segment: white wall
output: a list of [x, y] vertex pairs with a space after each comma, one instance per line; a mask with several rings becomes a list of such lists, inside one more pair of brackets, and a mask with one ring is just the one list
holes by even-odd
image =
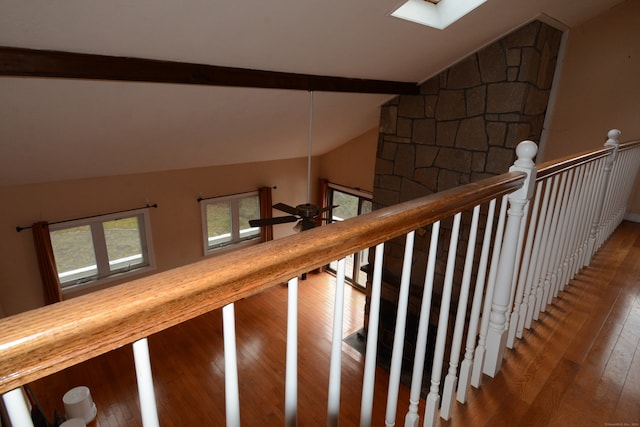
[[[16, 314], [43, 305], [43, 299], [39, 273], [30, 230], [16, 232], [15, 226], [28, 226], [37, 221], [43, 220], [53, 222], [141, 207], [148, 201], [159, 205], [150, 211], [152, 235], [157, 268], [155, 273], [200, 260], [203, 256], [199, 196], [212, 197], [254, 190], [262, 186], [277, 187], [272, 191], [273, 203], [282, 202], [294, 206], [306, 201], [307, 158], [213, 167], [46, 183], [11, 187], [0, 187], [0, 199], [4, 202], [0, 213], [0, 299], [0, 316]], [[318, 177], [328, 178], [333, 182], [372, 191], [378, 131], [374, 129], [321, 157], [312, 159], [311, 197], [314, 202]], [[291, 223], [274, 226], [274, 238], [281, 238], [294, 233]], [[109, 286], [119, 284], [113, 281]]]
[[[306, 201], [306, 158], [279, 161], [110, 177], [9, 187], [0, 187], [0, 198], [3, 202], [0, 217], [0, 300], [5, 315], [11, 315], [43, 305], [43, 299], [40, 278], [30, 229], [17, 233], [15, 226], [28, 226], [37, 221], [43, 220], [53, 222], [141, 207], [147, 202], [157, 203], [159, 208], [150, 210], [150, 215], [157, 272], [194, 262], [203, 257], [200, 205], [197, 201], [197, 196], [210, 197], [255, 190], [262, 186], [276, 186], [272, 193], [274, 201], [294, 205]], [[275, 238], [293, 233], [290, 223], [274, 227]]]
[[[548, 137], [542, 160], [549, 160], [585, 150], [602, 146], [610, 129], [617, 128], [623, 132], [621, 141], [640, 140], [640, 0], [627, 0], [587, 22], [573, 28], [569, 32], [554, 108], [548, 130]], [[640, 186], [637, 180], [629, 211], [640, 215]]]
[[320, 157], [319, 168], [319, 176], [323, 178], [328, 178], [335, 183], [354, 188], [358, 188], [365, 191], [373, 192], [375, 173], [376, 154], [378, 138], [378, 128], [376, 127], [355, 138], [347, 143]]

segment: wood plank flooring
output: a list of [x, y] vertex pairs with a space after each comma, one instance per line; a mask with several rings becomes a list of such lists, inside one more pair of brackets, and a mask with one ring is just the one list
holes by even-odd
[[[225, 417], [224, 384], [224, 367], [221, 310], [200, 317], [150, 337], [149, 343], [159, 415], [162, 426], [223, 426]], [[268, 426], [283, 425], [287, 286], [282, 285], [235, 304], [237, 342], [242, 424], [249, 426]], [[327, 393], [335, 279], [327, 274], [310, 274], [308, 280], [299, 283], [299, 425], [321, 425], [326, 423]], [[141, 425], [131, 346], [127, 346], [34, 383], [32, 387], [48, 415], [56, 408], [62, 410], [61, 398], [65, 391], [77, 385], [88, 385], [98, 408], [98, 425], [102, 427]], [[358, 426], [360, 406], [348, 403], [360, 399], [364, 358], [349, 346], [343, 343], [342, 393], [345, 398], [341, 406], [340, 425]], [[343, 336], [348, 336], [363, 326], [364, 294], [348, 286], [345, 290], [345, 310]], [[381, 391], [377, 393], [376, 416], [384, 417], [386, 378], [384, 370], [379, 370], [377, 377], [381, 383]], [[403, 389], [403, 401], [408, 401], [408, 392]]]
[[[640, 425], [640, 224], [624, 222], [594, 258], [591, 266], [576, 277], [507, 354], [502, 371], [493, 379], [485, 377], [480, 389], [471, 389], [467, 405], [454, 404], [451, 421], [438, 420], [438, 426], [575, 426]], [[150, 337], [149, 342], [161, 426], [224, 426], [224, 373], [221, 312], [216, 311]], [[287, 287], [283, 285], [236, 303], [236, 323], [242, 416], [242, 424], [248, 426], [280, 426], [284, 424], [283, 411]], [[49, 415], [56, 407], [62, 411], [62, 394], [76, 385], [88, 385], [98, 407], [98, 426], [141, 426], [131, 346], [127, 346], [39, 381], [31, 385]], [[334, 285], [331, 276], [320, 274], [300, 282], [299, 426], [325, 426]], [[342, 396], [340, 426], [358, 426], [364, 357], [343, 343]], [[362, 327], [364, 295], [347, 286], [343, 337]], [[384, 425], [387, 373], [378, 369], [374, 408], [375, 426]], [[396, 425], [402, 425], [408, 401], [408, 390], [401, 386], [401, 398]], [[423, 414], [425, 404], [421, 401], [419, 413]]]
[[502, 371], [493, 379], [485, 378], [481, 389], [472, 389], [468, 405], [457, 405], [450, 421], [440, 421], [441, 426], [607, 426], [640, 426], [640, 224], [624, 222], [594, 257], [589, 268], [582, 271], [553, 302], [512, 350], [507, 352]]

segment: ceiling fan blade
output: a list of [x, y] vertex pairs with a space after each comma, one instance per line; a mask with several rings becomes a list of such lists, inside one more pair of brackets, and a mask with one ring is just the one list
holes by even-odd
[[282, 217], [267, 218], [250, 220], [248, 224], [252, 227], [256, 227], [272, 225], [286, 223], [295, 222], [298, 218], [294, 216], [284, 216]]
[[273, 208], [290, 214], [293, 215], [298, 215], [298, 212], [296, 208], [285, 204], [283, 203], [278, 203], [274, 205], [273, 204]]

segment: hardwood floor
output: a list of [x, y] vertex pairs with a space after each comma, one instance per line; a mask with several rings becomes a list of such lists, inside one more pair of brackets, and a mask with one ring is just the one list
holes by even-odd
[[[467, 405], [455, 404], [451, 421], [438, 420], [439, 426], [573, 426], [640, 425], [640, 224], [624, 222], [594, 258], [591, 266], [574, 279], [534, 325], [506, 356], [502, 371], [493, 379], [485, 377], [480, 389], [471, 389]], [[224, 426], [224, 374], [221, 312], [216, 311], [150, 337], [149, 342], [160, 419], [163, 426]], [[286, 320], [286, 286], [282, 285], [235, 304], [242, 419], [243, 426], [283, 426], [284, 367]], [[88, 385], [98, 408], [98, 426], [141, 426], [131, 346], [127, 346], [34, 383], [32, 387], [49, 415], [56, 407], [62, 411], [62, 394], [76, 385]], [[308, 280], [300, 282], [299, 426], [325, 425], [334, 287], [329, 275], [310, 275]], [[342, 396], [340, 426], [358, 426], [363, 356], [343, 343]], [[364, 295], [347, 286], [343, 337], [362, 327]], [[384, 425], [386, 373], [378, 369], [374, 408], [375, 425]], [[402, 425], [408, 401], [408, 390], [401, 386], [401, 402], [396, 425]], [[418, 412], [423, 415], [424, 405], [422, 401]]]
[[[149, 343], [159, 415], [162, 426], [223, 426], [225, 417], [224, 384], [224, 367], [221, 311], [215, 311], [150, 337]], [[235, 309], [242, 424], [249, 426], [283, 425], [287, 286], [281, 285], [235, 304]], [[55, 407], [62, 411], [61, 399], [66, 390], [78, 385], [88, 385], [98, 408], [98, 425], [102, 427], [141, 425], [131, 347], [127, 346], [34, 383], [33, 388], [47, 414], [52, 414]], [[299, 425], [318, 425], [326, 423], [326, 411], [334, 286], [334, 279], [327, 274], [316, 275], [310, 274], [308, 280], [299, 282]], [[359, 407], [347, 403], [361, 397], [363, 356], [344, 343], [343, 356], [341, 426], [358, 426]], [[344, 337], [363, 327], [364, 294], [347, 285], [345, 293]], [[376, 396], [381, 402], [375, 410], [378, 416], [384, 417], [385, 398], [383, 389]], [[380, 369], [376, 376], [386, 389], [385, 372]], [[403, 400], [408, 402], [408, 394], [405, 390]]]
[[502, 371], [493, 379], [485, 378], [482, 387], [471, 391], [468, 405], [457, 405], [450, 422], [441, 421], [440, 426], [615, 426], [640, 426], [640, 224], [624, 222], [594, 257], [590, 267], [581, 272], [565, 289], [534, 325], [506, 356]]

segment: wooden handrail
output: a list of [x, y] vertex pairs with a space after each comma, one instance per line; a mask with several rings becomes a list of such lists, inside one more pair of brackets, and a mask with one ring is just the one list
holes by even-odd
[[620, 151], [624, 151], [636, 148], [636, 147], [640, 146], [640, 139], [637, 140], [629, 141], [625, 143], [620, 144], [619, 149]]
[[604, 147], [602, 148], [587, 150], [582, 152], [557, 159], [545, 162], [537, 166], [537, 176], [536, 181], [540, 181], [548, 178], [551, 176], [558, 174], [576, 167], [580, 165], [588, 163], [600, 158], [606, 157], [614, 149], [611, 147]]
[[[536, 180], [540, 181], [583, 164], [588, 163], [599, 158], [606, 157], [614, 149], [611, 147], [603, 147], [601, 148], [586, 150], [577, 154], [569, 155], [561, 158], [548, 161], [537, 165], [537, 176]], [[640, 139], [619, 144], [619, 151], [623, 151], [635, 148], [640, 145]]]
[[378, 210], [368, 214], [219, 256], [143, 278], [124, 284], [6, 318], [0, 320], [0, 394], [33, 381], [168, 328], [283, 282], [300, 274], [450, 216], [506, 194], [522, 186], [526, 174], [516, 172], [505, 174]]

